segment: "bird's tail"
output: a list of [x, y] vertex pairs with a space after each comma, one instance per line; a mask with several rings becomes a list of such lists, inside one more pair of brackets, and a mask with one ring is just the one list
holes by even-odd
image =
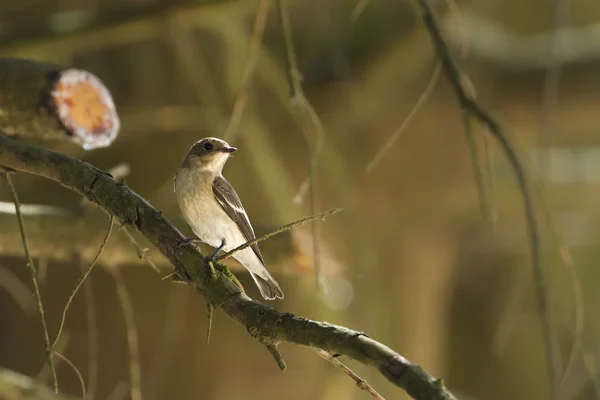
[[271, 275], [267, 274], [267, 279], [266, 279], [256, 274], [251, 272], [251, 275], [259, 289], [263, 297], [267, 300], [273, 300], [277, 298], [283, 299], [284, 295], [279, 285]]

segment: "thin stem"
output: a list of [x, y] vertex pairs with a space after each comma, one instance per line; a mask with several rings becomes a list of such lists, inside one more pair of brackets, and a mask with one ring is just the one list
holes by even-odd
[[343, 210], [340, 208], [334, 208], [320, 214], [306, 217], [296, 221], [283, 226], [256, 239], [247, 242], [243, 244], [228, 252], [227, 252], [216, 258], [216, 262], [224, 260], [230, 257], [237, 252], [269, 238], [284, 232], [290, 230], [295, 227], [317, 219], [323, 219], [329, 216], [337, 213]]
[[435, 65], [433, 73], [426, 87], [407, 116], [389, 138], [369, 163], [365, 169], [364, 173], [367, 174], [371, 172], [379, 163], [400, 137], [406, 132], [407, 128], [416, 115], [423, 107], [430, 97], [438, 82], [441, 74], [441, 62], [437, 61]]
[[131, 382], [130, 395], [132, 400], [142, 400], [142, 377], [140, 357], [139, 344], [134, 314], [134, 310], [128, 290], [125, 284], [121, 273], [118, 268], [114, 267], [109, 269], [114, 277], [119, 302], [124, 318], [128, 345], [130, 356], [129, 368], [130, 372], [130, 384]]
[[474, 99], [471, 91], [466, 87], [466, 81], [450, 54], [449, 48], [442, 35], [440, 26], [432, 10], [429, 0], [413, 0], [429, 32], [437, 52], [442, 61], [445, 74], [452, 87], [459, 102], [464, 111], [472, 115], [488, 127], [488, 131], [498, 140], [500, 146], [512, 165], [523, 199], [526, 223], [530, 245], [538, 311], [542, 327], [548, 373], [548, 383], [552, 393], [552, 397], [556, 399], [557, 384], [560, 374], [560, 359], [552, 313], [548, 305], [549, 297], [547, 285], [542, 259], [539, 228], [532, 193], [527, 175], [523, 164], [517, 152], [502, 129], [498, 121]]
[[245, 64], [242, 83], [238, 91], [234, 102], [233, 109], [228, 125], [223, 136], [224, 140], [231, 143], [234, 139], [241, 121], [248, 97], [248, 89], [250, 85], [260, 56], [263, 39], [264, 30], [267, 22], [269, 9], [271, 4], [271, 0], [260, 0], [255, 20], [253, 32], [248, 52], [247, 60]]
[[79, 370], [67, 357], [63, 355], [59, 352], [54, 352], [55, 355], [60, 358], [71, 367], [77, 376], [81, 386], [82, 392], [82, 396], [83, 400], [87, 399], [86, 392], [86, 388], [84, 380]]
[[[296, 111], [295, 115], [304, 135], [308, 147], [309, 169], [308, 179], [300, 187], [309, 189], [310, 213], [314, 214], [318, 206], [317, 183], [318, 158], [323, 145], [324, 128], [316, 112], [304, 94], [302, 87], [302, 76], [299, 69], [294, 44], [289, 10], [287, 0], [277, 0], [277, 6], [280, 24], [283, 33], [286, 52], [286, 70], [292, 105]], [[320, 279], [320, 262], [318, 242], [318, 226], [314, 223], [311, 228], [313, 252], [313, 262], [315, 270], [315, 280], [318, 286]], [[301, 201], [303, 194], [295, 196]]]
[[46, 349], [46, 353], [48, 365], [52, 373], [54, 393], [58, 393], [58, 383], [52, 348], [50, 341], [46, 319], [38, 283], [36, 269], [30, 253], [26, 231], [22, 215], [20, 209], [20, 204], [17, 192], [12, 182], [10, 175], [11, 172], [5, 170], [1, 172], [9, 187], [14, 203], [22, 241], [27, 262], [27, 266], [30, 271], [34, 288], [34, 294], [36, 299], [41, 321]]
[[75, 296], [87, 278], [90, 274], [106, 245], [111, 234], [113, 225], [114, 217], [110, 215], [109, 224], [109, 228], [97, 253], [90, 265], [90, 266], [79, 281], [75, 288], [71, 294], [64, 308], [61, 321], [56, 338], [51, 346], [54, 347], [58, 341], [63, 330], [68, 310]]
[[362, 378], [335, 357], [330, 354], [330, 353], [320, 349], [313, 349], [318, 355], [328, 361], [336, 367], [340, 369], [348, 376], [356, 382], [357, 386], [361, 389], [372, 395], [375, 399], [380, 400], [385, 400], [379, 393]]

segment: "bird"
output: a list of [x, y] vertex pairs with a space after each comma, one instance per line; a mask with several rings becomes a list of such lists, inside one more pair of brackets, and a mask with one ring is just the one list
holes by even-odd
[[[228, 159], [237, 149], [221, 139], [213, 137], [207, 137], [196, 142], [191, 146], [174, 178], [174, 189], [179, 207], [184, 218], [195, 234], [201, 241], [216, 249], [210, 259], [214, 260], [220, 251], [229, 251], [256, 238], [252, 225], [238, 195], [232, 185], [223, 176], [222, 171]], [[266, 300], [283, 299], [284, 295], [279, 285], [266, 268], [265, 262], [257, 243], [231, 255], [249, 271], [261, 294]]]

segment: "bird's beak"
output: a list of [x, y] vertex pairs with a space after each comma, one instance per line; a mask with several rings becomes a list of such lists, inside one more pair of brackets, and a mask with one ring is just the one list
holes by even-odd
[[237, 148], [229, 146], [225, 146], [227, 147], [223, 147], [220, 151], [227, 153], [233, 153], [237, 151]]

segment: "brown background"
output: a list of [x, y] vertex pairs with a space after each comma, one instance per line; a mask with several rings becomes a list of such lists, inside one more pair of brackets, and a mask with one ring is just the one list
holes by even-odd
[[[548, 396], [540, 325], [536, 311], [521, 199], [509, 166], [494, 141], [489, 141], [494, 190], [485, 190], [497, 213], [496, 224], [482, 217], [459, 106], [443, 77], [427, 103], [372, 173], [364, 174], [365, 167], [405, 118], [432, 77], [434, 59], [428, 35], [408, 1], [291, 1], [292, 22], [305, 88], [324, 125], [325, 137], [318, 172], [318, 210], [342, 206], [345, 211], [320, 224], [323, 271], [331, 285], [334, 299], [316, 295], [306, 228], [281, 245], [282, 258], [271, 257], [270, 267], [285, 290], [286, 301], [274, 303], [276, 307], [364, 331], [441, 378], [462, 399], [542, 399]], [[102, 78], [115, 98], [123, 122], [120, 136], [110, 148], [86, 152], [67, 143], [53, 147], [107, 170], [124, 161], [132, 169], [126, 183], [182, 227], [172, 189], [172, 178], [190, 144], [202, 137], [223, 135], [242, 76], [258, 1], [40, 0], [4, 0], [0, 5], [0, 55], [47, 60], [90, 70]], [[589, 366], [598, 354], [597, 282], [600, 161], [598, 44], [592, 38], [600, 23], [600, 3], [581, 0], [571, 1], [566, 23], [574, 32], [554, 58], [562, 67], [557, 101], [543, 111], [544, 87], [554, 18], [550, 1], [459, 1], [457, 13], [449, 13], [447, 4], [436, 2], [447, 36], [482, 101], [497, 116], [531, 168], [539, 159], [545, 200], [538, 203], [547, 273], [565, 367], [572, 348], [576, 305], [586, 311], [582, 343]], [[289, 369], [282, 375], [268, 353], [239, 327], [217, 312], [211, 346], [205, 347], [206, 309], [202, 299], [185, 286], [169, 283], [141, 263], [123, 270], [133, 303], [140, 343], [144, 399], [368, 399], [349, 379], [306, 348], [281, 345]], [[295, 205], [293, 199], [308, 170], [306, 141], [292, 115], [284, 67], [284, 48], [276, 15], [272, 11], [242, 124], [233, 144], [241, 149], [225, 170], [255, 225], [276, 226], [311, 212], [307, 204]], [[123, 320], [111, 275], [103, 267], [116, 267], [108, 250], [92, 275], [100, 352], [97, 398], [126, 398], [129, 360]], [[38, 375], [44, 360], [43, 340], [36, 311], [20, 308], [7, 290], [0, 291], [0, 364], [32, 376]], [[105, 231], [100, 230], [72, 244], [73, 256], [55, 258], [51, 249], [41, 258], [47, 262], [47, 276], [41, 287], [52, 337], [57, 332], [62, 308], [80, 275], [76, 254], [79, 248], [96, 250]], [[68, 342], [64, 352], [86, 376], [88, 371], [86, 311], [83, 292], [78, 294], [67, 319]], [[15, 179], [22, 202], [74, 206], [78, 198], [55, 184], [19, 174]], [[564, 398], [591, 399], [597, 393], [579, 354], [563, 380]], [[573, 255], [584, 302], [574, 302], [569, 270], [562, 263], [555, 238], [544, 216], [544, 203]], [[369, 368], [348, 363], [386, 398], [401, 398], [400, 391]], [[4, 248], [0, 266], [31, 287], [27, 271], [14, 249]], [[74, 394], [81, 393], [74, 373], [63, 363], [59, 366], [60, 390]], [[259, 296], [246, 273], [236, 273], [253, 298]], [[476, 125], [479, 154], [483, 161], [485, 129]], [[0, 200], [10, 200], [5, 185]], [[0, 230], [16, 232], [14, 225]]]

